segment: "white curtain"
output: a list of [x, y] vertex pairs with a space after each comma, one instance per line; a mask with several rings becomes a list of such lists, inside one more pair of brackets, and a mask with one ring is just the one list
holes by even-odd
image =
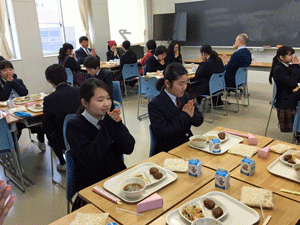
[[89, 11], [90, 7], [89, 0], [78, 0], [78, 3], [80, 15], [82, 22], [85, 33], [86, 31], [86, 36], [89, 40], [89, 43], [90, 47], [93, 47], [93, 45], [90, 34], [89, 27], [90, 9]]
[[14, 58], [13, 57], [13, 55], [10, 49], [7, 41], [5, 35], [5, 12], [6, 14], [5, 5], [5, 0], [0, 0], [0, 54], [6, 59]]

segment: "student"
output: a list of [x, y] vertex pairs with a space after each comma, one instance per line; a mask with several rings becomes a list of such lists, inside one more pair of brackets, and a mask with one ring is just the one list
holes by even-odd
[[235, 87], [235, 79], [236, 71], [241, 67], [249, 67], [251, 63], [252, 59], [251, 53], [246, 47], [246, 45], [249, 41], [248, 35], [244, 33], [243, 34], [239, 34], [236, 38], [234, 46], [234, 48], [238, 50], [234, 52], [230, 58], [230, 59], [224, 54], [222, 57], [223, 60], [225, 65], [224, 68], [226, 71], [225, 75], [225, 79], [226, 87]]
[[9, 196], [11, 192], [11, 187], [10, 185], [6, 185], [5, 181], [2, 178], [0, 181], [0, 225], [2, 225], [3, 224], [6, 217], [9, 211], [13, 205], [15, 201], [15, 195]]
[[4, 60], [6, 59], [2, 56], [0, 56], [0, 61]]
[[147, 48], [143, 57], [143, 58], [140, 59], [140, 64], [142, 67], [141, 69], [140, 67], [139, 74], [142, 75], [143, 75], [143, 67], [145, 66], [146, 62], [150, 56], [153, 56], [156, 48], [156, 42], [153, 40], [149, 40], [146, 44], [146, 48]]
[[165, 61], [167, 65], [174, 62], [177, 62], [182, 64], [182, 57], [180, 51], [180, 46], [178, 42], [174, 40], [172, 40], [169, 45], [168, 47], [168, 51], [167, 55], [165, 59]]
[[107, 61], [114, 60], [114, 59], [118, 59], [120, 58], [120, 54], [118, 50], [117, 49], [117, 43], [113, 40], [109, 41], [108, 42], [108, 52], [106, 53], [107, 59]]
[[293, 48], [289, 46], [281, 46], [277, 51], [277, 53], [273, 60], [272, 66], [270, 74], [269, 79], [270, 84], [272, 84], [272, 77], [277, 87], [277, 93], [275, 99], [275, 106], [277, 109], [277, 114], [279, 122], [281, 132], [293, 132], [293, 125], [296, 109], [297, 104], [300, 99], [300, 89], [294, 92], [293, 90], [297, 87], [300, 80], [300, 73], [299, 58], [296, 56], [292, 56], [295, 52]]
[[88, 48], [89, 43], [89, 39], [85, 36], [81, 36], [79, 39], [79, 42], [81, 46], [77, 51], [76, 49], [75, 53], [76, 57], [79, 64], [83, 64], [84, 59], [89, 56], [93, 56], [99, 58], [100, 61], [100, 57], [96, 54], [95, 49], [96, 48]]
[[153, 132], [157, 138], [157, 146], [154, 154], [164, 151], [166, 152], [188, 141], [191, 136], [193, 135], [190, 129], [192, 125], [197, 127], [201, 125], [203, 121], [203, 116], [194, 105], [192, 98], [189, 94], [185, 92], [187, 85], [188, 77], [187, 72], [183, 65], [178, 63], [170, 63], [164, 72], [164, 78], [159, 79], [156, 85], [157, 90], [161, 91], [159, 95], [152, 99], [148, 106], [149, 117]]
[[130, 47], [130, 45], [131, 45], [129, 41], [124, 41], [122, 44], [122, 48], [124, 52], [121, 56], [120, 59], [120, 67], [121, 71], [124, 65], [125, 64], [132, 64], [137, 62], [137, 57], [135, 53], [134, 53]]
[[154, 55], [149, 57], [149, 58], [146, 62], [146, 72], [157, 72], [157, 70], [164, 70], [166, 66], [165, 59], [167, 52], [167, 51], [166, 47], [162, 46], [158, 46], [155, 50]]
[[84, 66], [85, 66], [88, 73], [86, 75], [86, 79], [94, 77], [95, 78], [102, 80], [109, 88], [111, 94], [113, 92], [112, 77], [113, 76], [111, 72], [110, 71], [106, 71], [102, 69], [100, 69], [100, 63], [99, 58], [94, 57], [92, 56], [88, 56], [84, 61]]
[[[201, 104], [202, 97], [199, 96], [204, 95], [209, 95], [209, 83], [211, 76], [215, 73], [220, 73], [224, 72], [224, 68], [222, 60], [218, 57], [218, 54], [214, 51], [213, 51], [211, 46], [207, 44], [205, 44], [200, 48], [200, 52], [201, 56], [200, 59], [200, 63], [195, 74], [195, 78], [191, 79], [191, 83], [192, 81], [194, 83], [190, 85], [188, 89], [193, 98], [197, 98], [198, 103]], [[220, 97], [213, 97], [213, 101], [214, 105], [223, 105], [223, 103]], [[218, 102], [217, 104], [217, 99], [219, 99]]]
[[73, 153], [76, 167], [75, 172], [77, 183], [76, 189], [80, 190], [119, 172], [127, 168], [122, 159], [123, 154], [130, 154], [133, 152], [135, 141], [124, 124], [122, 123], [120, 115], [120, 109], [114, 109], [114, 105], [108, 88], [106, 84], [100, 80], [95, 78], [90, 78], [84, 82], [80, 89], [81, 101], [82, 105], [75, 118], [71, 119], [67, 125], [66, 133], [68, 142]]
[[57, 166], [57, 171], [66, 171], [66, 164], [65, 160], [63, 156], [63, 150], [66, 150], [63, 133], [63, 126], [66, 115], [71, 114], [76, 114], [77, 111], [81, 104], [79, 92], [79, 88], [72, 87], [66, 83], [67, 79], [67, 75], [64, 67], [58, 64], [53, 64], [46, 69], [45, 73], [46, 79], [56, 90], [49, 95], [44, 98], [43, 107], [43, 114], [42, 127], [46, 135], [50, 145], [53, 149], [60, 162]]
[[81, 68], [79, 63], [76, 61], [76, 57], [74, 53], [73, 52], [73, 45], [72, 45], [68, 43], [64, 43], [62, 48], [60, 48], [59, 52], [58, 61], [59, 59], [59, 64], [67, 68], [71, 69], [71, 70], [73, 74], [73, 86], [78, 87], [80, 87], [83, 82], [84, 82], [85, 78], [84, 74], [81, 72], [80, 71]]

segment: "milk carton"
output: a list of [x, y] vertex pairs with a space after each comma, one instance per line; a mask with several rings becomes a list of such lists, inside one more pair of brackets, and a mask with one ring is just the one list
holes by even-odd
[[193, 176], [198, 177], [202, 174], [202, 163], [199, 159], [193, 158], [191, 158], [189, 162], [188, 169], [189, 167], [189, 175]]
[[248, 176], [250, 176], [254, 174], [255, 172], [256, 163], [253, 159], [248, 157], [244, 157], [244, 159], [242, 159], [241, 163], [241, 167], [240, 172]]
[[230, 173], [226, 170], [225, 170], [218, 168], [217, 172], [216, 170], [215, 179], [215, 187], [217, 187], [225, 190], [226, 189], [229, 187], [230, 183]]
[[219, 138], [212, 138], [209, 142], [209, 150], [213, 153], [220, 153], [221, 151], [221, 142]]

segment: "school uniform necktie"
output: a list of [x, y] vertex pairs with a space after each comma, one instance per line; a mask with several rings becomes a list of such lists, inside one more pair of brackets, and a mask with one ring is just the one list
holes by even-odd
[[181, 104], [181, 102], [179, 98], [177, 96], [176, 99], [176, 105], [179, 110], [181, 110], [182, 109]]
[[89, 49], [87, 47], [85, 50], [88, 56], [90, 55]]
[[103, 126], [104, 122], [102, 119], [98, 121], [98, 123], [100, 126], [101, 128]]

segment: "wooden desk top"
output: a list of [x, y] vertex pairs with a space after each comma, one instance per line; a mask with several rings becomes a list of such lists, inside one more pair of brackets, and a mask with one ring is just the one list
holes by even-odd
[[233, 170], [230, 175], [236, 178], [246, 182], [263, 188], [268, 189], [278, 194], [297, 201], [300, 202], [300, 196], [283, 192], [280, 191], [280, 188], [286, 189], [299, 192], [300, 188], [299, 183], [294, 182], [272, 174], [268, 171], [267, 167], [280, 157], [280, 155], [275, 153], [271, 152], [268, 159], [259, 158], [257, 154], [252, 157], [256, 162], [256, 168], [255, 173], [251, 176], [247, 176], [240, 173], [240, 166]]
[[19, 121], [19, 119], [11, 115], [8, 115], [6, 118], [7, 123], [10, 124], [15, 123]]
[[[294, 225], [300, 219], [299, 214], [300, 203], [293, 201], [273, 193], [273, 202], [275, 206], [274, 209], [264, 209], [264, 214], [266, 218], [269, 215], [273, 216], [268, 224], [271, 225], [283, 225], [281, 224], [290, 225]], [[199, 197], [209, 192], [216, 191], [223, 192], [228, 195], [240, 201], [241, 189], [244, 186], [252, 186], [241, 181], [231, 178], [230, 181], [230, 186], [227, 190], [223, 190], [215, 187], [215, 182], [214, 180], [210, 182], [202, 188], [189, 197], [172, 208], [167, 213], [160, 217], [156, 220], [151, 223], [151, 225], [162, 224], [166, 224], [166, 217], [168, 213], [178, 208], [185, 203], [189, 201]], [[260, 208], [253, 208], [260, 216], [260, 220], [258, 224], [263, 224], [263, 218], [261, 213]]]
[[[197, 158], [201, 160], [203, 164], [203, 166], [216, 170], [219, 168], [225, 169], [229, 171], [231, 171], [240, 165], [242, 158], [243, 157], [227, 153], [220, 155], [215, 155], [202, 151], [189, 147], [188, 142], [174, 149], [169, 151], [169, 153], [183, 158], [189, 158], [193, 157]], [[253, 135], [258, 138], [258, 142], [257, 147], [261, 148], [272, 142], [272, 138], [265, 137], [257, 135]], [[248, 134], [248, 133], [235, 130], [223, 127], [217, 126], [219, 127], [215, 127], [212, 131], [218, 131], [227, 130], [242, 133]], [[247, 138], [243, 138], [243, 144], [248, 144], [248, 142]]]
[[[100, 68], [103, 69], [108, 69], [117, 68], [120, 66], [116, 63], [111, 64], [107, 63], [100, 63]], [[83, 64], [79, 65], [81, 66], [81, 70], [87, 71], [86, 70], [86, 66], [85, 68]]]
[[[154, 75], [148, 76], [146, 74], [146, 77], [156, 77], [158, 79], [163, 78], [163, 75], [155, 74]], [[188, 79], [191, 79], [195, 77], [195, 73], [190, 73], [192, 74], [188, 74]]]
[[[88, 204], [71, 213], [57, 220], [50, 224], [51, 225], [66, 225], [72, 223], [75, 218], [77, 214], [77, 212], [86, 213], [103, 213], [102, 211], [93, 205], [92, 204]], [[116, 222], [110, 217], [107, 219], [111, 222]]]
[[[101, 196], [92, 192], [92, 188], [97, 185], [98, 186], [103, 187], [104, 182], [110, 178], [108, 178], [89, 187], [80, 191], [79, 193], [80, 197], [93, 204], [105, 212], [110, 213], [110, 216], [122, 224], [146, 224], [157, 218], [176, 204], [203, 186], [208, 182], [214, 179], [215, 171], [203, 167], [203, 172], [198, 178], [188, 175], [188, 172], [182, 173], [177, 173], [177, 180], [165, 187], [156, 192], [163, 198], [163, 207], [149, 211], [143, 212], [144, 216], [140, 216], [131, 214], [116, 210], [116, 207], [136, 212], [136, 204], [128, 204], [124, 202], [120, 205], [115, 204]], [[142, 162], [151, 162], [161, 166], [163, 166], [163, 163], [166, 158], [178, 158], [176, 157], [164, 152], [162, 152]]]

